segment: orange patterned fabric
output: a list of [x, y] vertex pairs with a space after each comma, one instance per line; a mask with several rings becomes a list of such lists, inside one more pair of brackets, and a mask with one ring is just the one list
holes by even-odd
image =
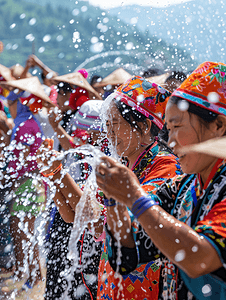
[[[104, 250], [101, 257], [98, 275], [98, 285], [97, 300], [101, 300], [105, 299], [112, 300], [116, 299], [135, 300], [135, 299], [144, 300], [150, 299], [154, 300], [158, 300], [159, 293], [160, 267], [159, 255], [157, 252], [154, 256], [148, 263], [140, 263], [135, 270], [127, 275], [124, 275], [120, 278], [116, 278], [116, 274], [110, 264], [108, 258], [109, 254], [106, 247], [107, 241], [105, 241]], [[167, 178], [172, 178], [176, 175], [181, 174], [180, 166], [176, 157], [168, 152], [159, 150], [159, 144], [156, 142], [148, 147], [138, 158], [131, 170], [136, 174], [143, 189], [148, 193], [153, 193]], [[137, 221], [131, 216], [133, 236], [135, 240], [139, 232], [143, 232], [143, 239], [146, 239], [146, 234]], [[121, 267], [122, 272], [126, 271]]]
[[220, 114], [226, 115], [226, 64], [220, 63], [209, 62], [205, 62], [200, 65], [192, 73], [181, 85], [180, 87], [173, 92], [172, 96], [176, 96], [182, 98], [199, 106], [214, 112]]
[[128, 80], [116, 90], [115, 94], [116, 98], [119, 97], [121, 101], [138, 111], [147, 117], [161, 129], [163, 127], [165, 116], [165, 110], [168, 98], [171, 94], [171, 93], [157, 84], [147, 81], [143, 78], [139, 76], [135, 76]]

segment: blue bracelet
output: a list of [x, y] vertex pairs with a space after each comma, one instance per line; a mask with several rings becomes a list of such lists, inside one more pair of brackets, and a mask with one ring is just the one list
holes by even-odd
[[137, 218], [142, 214], [149, 208], [155, 205], [159, 205], [159, 203], [146, 196], [143, 196], [136, 200], [132, 207], [131, 211], [136, 218]]
[[108, 199], [105, 198], [104, 201], [104, 205], [107, 207], [115, 206], [116, 205], [116, 201], [113, 199], [112, 198]]

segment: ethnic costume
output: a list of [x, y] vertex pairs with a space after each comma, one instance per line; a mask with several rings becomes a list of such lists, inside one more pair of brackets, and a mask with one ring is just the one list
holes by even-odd
[[[184, 222], [191, 226], [199, 235], [207, 239], [215, 248], [224, 264], [226, 259], [226, 248], [225, 244], [226, 238], [226, 180], [226, 166], [224, 162], [218, 161], [211, 173], [203, 189], [201, 190], [199, 181], [196, 175], [183, 175], [170, 179], [161, 186], [153, 197], [158, 201], [164, 209], [180, 221]], [[182, 300], [189, 299], [202, 299], [200, 298], [195, 298], [185, 285], [189, 284], [189, 279], [184, 273], [179, 270], [160, 253], [161, 267], [161, 273], [159, 289], [159, 295], [157, 299], [178, 299]], [[119, 270], [122, 275], [127, 270], [136, 269], [135, 260], [139, 263], [150, 262], [155, 256], [158, 251], [152, 243], [150, 239], [146, 236], [143, 243], [137, 243], [137, 249], [129, 250], [127, 257], [121, 255], [122, 262]], [[226, 281], [226, 273], [224, 267], [210, 274], [215, 278]], [[112, 244], [108, 243], [114, 257], [118, 251]], [[196, 285], [199, 295], [203, 295], [202, 290], [203, 286]], [[122, 254], [127, 253], [127, 249], [123, 247]], [[146, 244], [152, 245], [148, 250], [144, 245]], [[115, 269], [115, 266], [110, 259], [111, 264]], [[219, 298], [206, 298], [209, 299], [221, 299]], [[185, 279], [184, 283], [181, 277]], [[213, 297], [217, 297], [216, 293]], [[149, 258], [149, 253], [152, 253]]]
[[[99, 269], [98, 290], [98, 294], [97, 299], [158, 299], [159, 289], [159, 279], [160, 275], [159, 256], [158, 250], [155, 251], [155, 255], [153, 257], [151, 250], [153, 245], [143, 228], [134, 219], [134, 217], [131, 213], [132, 227], [135, 242], [136, 241], [147, 250], [147, 256], [151, 259], [148, 259], [144, 262], [139, 262], [139, 258], [135, 254], [137, 249], [131, 249], [122, 247], [122, 259], [125, 257], [132, 261], [136, 267], [132, 268], [123, 265], [119, 272], [124, 275], [120, 278], [115, 277], [115, 272], [117, 268], [115, 263], [117, 255], [116, 248], [111, 249], [111, 238], [110, 233], [107, 229], [108, 232], [102, 255]], [[154, 142], [152, 145], [148, 146], [142, 154], [138, 158], [132, 169], [137, 176], [144, 190], [148, 193], [152, 193], [153, 190], [157, 188], [169, 177], [173, 177], [177, 174], [181, 174], [180, 165], [179, 165], [175, 156], [166, 151], [160, 151], [158, 142]]]
[[[160, 260], [161, 274], [159, 284], [159, 294], [157, 299], [166, 300], [176, 299], [181, 300], [204, 300], [226, 299], [226, 270], [225, 272], [226, 248], [225, 243], [226, 237], [226, 166], [224, 161], [218, 160], [212, 170], [207, 180], [203, 186], [201, 182], [201, 178], [199, 174], [178, 176], [167, 181], [159, 188], [155, 194], [150, 195], [150, 199], [154, 200], [161, 205], [164, 210], [180, 221], [189, 225], [197, 233], [197, 237], [205, 239], [213, 246], [222, 262], [223, 267], [213, 272], [194, 279], [190, 278], [186, 273], [179, 269], [165, 257], [159, 251], [154, 245], [149, 237], [144, 237], [143, 243], [136, 239], [136, 248], [131, 249], [123, 248], [121, 250], [122, 256], [119, 271], [122, 275], [129, 274], [134, 270], [142, 263], [147, 263], [151, 261], [156, 257], [157, 252], [160, 256]], [[188, 107], [188, 112], [199, 116], [202, 120], [206, 120], [210, 122], [216, 119], [218, 115], [226, 115], [226, 95], [225, 91], [226, 75], [226, 65], [221, 63], [205, 62], [198, 67], [182, 84], [180, 87], [173, 92], [172, 96], [179, 97], [175, 100], [181, 101], [184, 100], [194, 105]], [[108, 233], [108, 250], [111, 255], [110, 263], [116, 270], [115, 259], [118, 250], [111, 237]], [[197, 253], [198, 247], [193, 245], [192, 251]], [[179, 255], [183, 258], [183, 250]], [[147, 249], [146, 244], [152, 245]], [[195, 233], [191, 229], [191, 235]], [[173, 218], [171, 222], [175, 222]]]

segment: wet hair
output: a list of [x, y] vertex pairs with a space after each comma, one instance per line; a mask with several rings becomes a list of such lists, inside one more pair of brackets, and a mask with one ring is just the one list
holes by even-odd
[[187, 77], [185, 73], [184, 72], [176, 71], [172, 71], [170, 75], [166, 78], [165, 83], [168, 81], [175, 79], [181, 82], [182, 83]]
[[[201, 107], [198, 106], [192, 103], [187, 101], [189, 106], [187, 111], [190, 113], [197, 115], [201, 120], [207, 124], [212, 122], [216, 120], [218, 116], [218, 114]], [[180, 104], [178, 103], [185, 100], [179, 97], [173, 96], [171, 97], [170, 97], [169, 101], [174, 104], [176, 105]]]
[[151, 68], [147, 69], [147, 70], [143, 72], [142, 77], [145, 78], [149, 78], [149, 77], [162, 75], [164, 73], [161, 69], [155, 68]]
[[[134, 128], [139, 131], [142, 136], [143, 133], [141, 127], [139, 126], [139, 122], [146, 123], [146, 119], [148, 118], [144, 116], [144, 115], [137, 111], [133, 108], [127, 105], [121, 101], [114, 98], [114, 102], [124, 120], [125, 120], [130, 124], [132, 128]], [[150, 131], [151, 137], [155, 138], [158, 142], [161, 148], [159, 149], [163, 150], [167, 150], [167, 151], [172, 153], [172, 150], [167, 146], [168, 136], [168, 132], [166, 126], [164, 126], [162, 130], [154, 123], [152, 121], [151, 129]], [[167, 138], [166, 140], [163, 138]]]
[[69, 93], [71, 93], [73, 89], [71, 87], [69, 83], [65, 82], [61, 82], [57, 84], [57, 92], [62, 91], [63, 91], [63, 93], [71, 92]]
[[102, 81], [103, 77], [99, 75], [93, 75], [90, 81], [90, 85], [92, 86], [96, 83], [98, 83]]
[[46, 77], [42, 71], [41, 75], [41, 79], [44, 81], [46, 78]]

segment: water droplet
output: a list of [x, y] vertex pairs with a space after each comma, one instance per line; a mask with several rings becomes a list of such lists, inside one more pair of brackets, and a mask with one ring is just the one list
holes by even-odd
[[57, 41], [60, 42], [63, 40], [63, 36], [62, 35], [58, 35], [56, 38]]
[[62, 51], [61, 53], [58, 54], [58, 57], [61, 59], [63, 59], [65, 55]]
[[128, 51], [133, 49], [134, 45], [132, 42], [129, 42], [125, 45], [125, 49]]
[[174, 148], [176, 144], [176, 142], [174, 141], [170, 143], [169, 146], [170, 148]]
[[134, 17], [130, 19], [130, 24], [133, 25], [137, 24], [138, 20], [138, 17]]
[[212, 292], [212, 288], [210, 284], [207, 284], [202, 287], [202, 292], [204, 296], [204, 297], [208, 297], [211, 296]]
[[192, 251], [195, 252], [199, 251], [198, 250], [198, 246], [196, 245], [192, 247]]
[[33, 18], [29, 20], [29, 25], [31, 26], [35, 25], [36, 21], [36, 18]]
[[176, 252], [175, 258], [174, 258], [176, 262], [180, 262], [184, 260], [186, 255], [186, 254], [185, 250], [180, 250]]
[[43, 38], [43, 42], [45, 42], [45, 43], [50, 41], [51, 39], [51, 35], [49, 34], [45, 35]]
[[94, 44], [98, 42], [99, 41], [98, 37], [94, 36], [93, 36], [90, 41], [91, 41], [92, 44]]
[[20, 15], [20, 19], [23, 19], [27, 16], [25, 15], [27, 14], [23, 13]]
[[39, 53], [43, 53], [45, 50], [45, 46], [44, 48], [43, 46], [39, 48], [38, 51]]
[[86, 12], [88, 8], [86, 7], [88, 6], [82, 6], [81, 9], [82, 12]]
[[212, 103], [216, 103], [219, 102], [219, 97], [218, 93], [214, 92], [210, 92], [207, 97], [208, 101]]
[[185, 100], [180, 100], [182, 101], [179, 101], [177, 105], [179, 110], [183, 111], [187, 111], [189, 107], [189, 103]]
[[78, 9], [74, 9], [72, 12], [72, 15], [77, 16], [79, 14], [79, 10]]
[[10, 29], [12, 29], [16, 27], [16, 23], [14, 23], [10, 25]]
[[143, 102], [144, 100], [144, 95], [140, 94], [142, 95], [137, 96], [137, 101], [139, 102]]

